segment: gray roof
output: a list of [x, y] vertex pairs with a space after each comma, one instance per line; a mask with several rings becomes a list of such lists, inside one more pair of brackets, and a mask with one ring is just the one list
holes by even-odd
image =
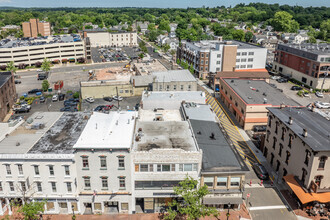
[[196, 81], [195, 77], [186, 69], [182, 70], [174, 70], [158, 72], [153, 72], [152, 74], [155, 78], [155, 82], [181, 82], [185, 81], [187, 82]]
[[[310, 110], [307, 108], [292, 108], [286, 107], [288, 108], [266, 108], [281, 121], [300, 138], [304, 142], [314, 151], [330, 151], [330, 121], [323, 117], [319, 114]], [[307, 129], [308, 134], [306, 138], [302, 134], [304, 129]], [[289, 117], [292, 117], [293, 121], [292, 125], [288, 124]]]
[[[237, 94], [248, 104], [270, 104], [276, 106], [278, 106], [282, 104], [292, 106], [301, 106], [300, 104], [291, 99], [286, 97], [282, 92], [275, 88], [271, 86], [263, 80], [235, 79], [226, 78], [224, 80], [234, 91]], [[266, 103], [263, 102], [266, 101]]]
[[[289, 43], [287, 44], [280, 44], [278, 45], [278, 49], [289, 53], [304, 57], [310, 59], [316, 60], [317, 58], [317, 55], [329, 55], [330, 53], [330, 44], [326, 43], [314, 44], [310, 43], [306, 43], [298, 44]], [[312, 56], [312, 55], [316, 55], [316, 56]]]
[[10, 79], [12, 74], [10, 73], [12, 72], [0, 72], [0, 88]]
[[131, 82], [132, 84], [134, 80], [134, 85], [137, 86], [147, 86], [153, 82], [153, 76], [151, 75], [146, 75], [142, 76], [138, 75], [140, 76], [132, 76], [131, 78]]

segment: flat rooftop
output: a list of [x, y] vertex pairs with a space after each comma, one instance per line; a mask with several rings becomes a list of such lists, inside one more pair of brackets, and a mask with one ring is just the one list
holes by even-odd
[[[307, 108], [293, 108], [288, 107], [284, 108], [266, 108], [273, 114], [295, 133], [299, 138], [313, 149], [313, 151], [330, 151], [330, 121], [324, 117], [317, 113], [312, 111]], [[303, 135], [303, 129], [307, 129], [308, 134], [306, 138]], [[288, 124], [289, 117], [292, 117], [293, 121], [292, 125]]]
[[235, 149], [230, 144], [224, 133], [222, 132], [219, 124], [216, 119], [216, 115], [212, 112], [209, 106], [207, 105], [192, 106], [187, 103], [182, 105], [182, 110], [186, 116], [187, 120], [189, 120], [199, 148], [203, 150], [202, 168], [202, 172], [244, 172], [249, 170]]
[[137, 151], [148, 151], [152, 149], [181, 149], [187, 151], [198, 151], [194, 141], [189, 125], [187, 121], [162, 121], [144, 122], [138, 121], [136, 128], [136, 135], [140, 137], [140, 141], [135, 141], [134, 150]]
[[73, 147], [86, 125], [91, 114], [82, 112], [67, 112], [62, 115], [49, 129], [27, 153], [34, 154], [72, 154], [74, 151]]
[[318, 55], [330, 55], [330, 44], [326, 43], [315, 44], [311, 43], [293, 44], [295, 43], [289, 43], [285, 44], [280, 44], [279, 43], [278, 48], [282, 50], [285, 48], [291, 48], [296, 50], [290, 50], [290, 52], [301, 51], [301, 52], [306, 51], [304, 52], [312, 53]]
[[140, 109], [139, 112], [139, 120], [144, 122], [147, 121], [181, 121], [183, 120], [181, 116], [181, 114], [179, 110], [156, 110], [158, 111], [150, 110], [146, 110]]
[[92, 149], [104, 149], [115, 148], [120, 149], [127, 148], [131, 148], [133, 139], [135, 120], [137, 113], [134, 111], [128, 111], [114, 112], [114, 111], [107, 114], [103, 113], [93, 112], [88, 122], [73, 148], [80, 149]]
[[272, 87], [268, 83], [263, 80], [255, 80], [241, 79], [233, 78], [235, 79], [226, 78], [222, 80], [224, 80], [232, 89], [237, 95], [241, 97], [244, 102], [248, 104], [266, 104], [276, 106], [278, 106], [282, 104], [290, 106], [300, 106], [300, 104], [291, 99], [286, 97], [282, 92], [277, 89]]
[[175, 70], [165, 71], [153, 72], [152, 75], [154, 76], [155, 82], [196, 82], [196, 78], [186, 69], [182, 70]]
[[0, 72], [0, 88], [10, 79], [12, 74], [10, 73], [12, 72]]
[[163, 108], [164, 109], [179, 109], [182, 101], [199, 103], [201, 104], [205, 104], [206, 100], [205, 93], [200, 91], [181, 91], [169, 92], [171, 91], [165, 92], [149, 91], [145, 91], [142, 95], [142, 104], [143, 104], [142, 108], [145, 109]]
[[146, 62], [134, 63], [135, 70], [140, 74], [142, 75], [146, 75], [156, 71], [164, 71], [168, 70], [156, 59], [150, 62]]
[[6, 39], [1, 40], [0, 43], [0, 48], [13, 48], [17, 47], [36, 46], [45, 45], [57, 43], [62, 43], [77, 42], [82, 41], [79, 35], [78, 34], [75, 34], [71, 35], [58, 35], [42, 37], [32, 38], [22, 38], [20, 39], [18, 38], [14, 40]]
[[30, 116], [22, 125], [18, 127], [13, 131], [4, 139], [0, 143], [0, 154], [24, 154], [28, 152], [39, 140], [53, 125], [64, 113], [58, 112], [37, 112]]
[[259, 48], [263, 48], [262, 47], [255, 45], [247, 43], [234, 40], [221, 41], [215, 40], [202, 40], [204, 41], [191, 42], [187, 42], [197, 47], [203, 49], [212, 49], [212, 50], [217, 48], [217, 45], [237, 45], [239, 49]]

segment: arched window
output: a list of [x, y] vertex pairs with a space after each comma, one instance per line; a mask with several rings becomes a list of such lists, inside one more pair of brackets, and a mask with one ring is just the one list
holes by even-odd
[[279, 123], [280, 122], [276, 121], [275, 133], [278, 134], [278, 129]]
[[285, 163], [288, 164], [289, 162], [289, 157], [290, 159], [291, 153], [288, 151], [286, 151], [286, 159]]
[[305, 185], [305, 181], [306, 179], [307, 173], [306, 169], [302, 168], [302, 175], [301, 180], [304, 185]]
[[283, 126], [282, 131], [281, 139], [284, 140], [284, 137], [286, 130]]
[[324, 156], [320, 157], [319, 161], [320, 160], [319, 164], [318, 169], [324, 169], [325, 167], [326, 160], [329, 159], [325, 156]]
[[273, 137], [273, 148], [274, 150], [276, 145], [277, 139], [276, 137], [275, 137]]
[[289, 138], [288, 147], [291, 148], [292, 146], [293, 135], [291, 134], [290, 133]]
[[280, 143], [279, 147], [280, 145], [279, 150], [278, 156], [279, 155], [281, 158], [283, 147], [283, 145]]

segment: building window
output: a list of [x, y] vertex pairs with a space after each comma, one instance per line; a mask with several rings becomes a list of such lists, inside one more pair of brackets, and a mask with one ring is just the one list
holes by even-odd
[[280, 142], [279, 147], [280, 145], [279, 150], [278, 156], [279, 155], [281, 158], [283, 147], [283, 146]]
[[291, 157], [291, 153], [288, 151], [286, 151], [286, 158], [285, 162], [288, 166], [290, 155]]
[[181, 85], [180, 88], [182, 92], [184, 89], [184, 85]]
[[267, 142], [269, 142], [270, 130], [267, 130], [266, 139]]
[[82, 164], [84, 169], [88, 169], [89, 168], [89, 164], [88, 157], [83, 157], [82, 160]]
[[204, 53], [201, 53], [201, 57], [203, 58], [204, 57]]
[[253, 62], [253, 58], [248, 58], [248, 62]]
[[176, 85], [173, 85], [173, 89], [174, 91], [178, 88], [177, 87]]
[[200, 63], [202, 66], [204, 63], [204, 61], [202, 59]]
[[15, 190], [14, 187], [14, 183], [12, 182], [8, 182], [9, 184], [10, 191], [13, 192]]
[[236, 59], [236, 62], [240, 62], [240, 59]]
[[282, 131], [281, 139], [284, 140], [285, 131], [286, 131], [284, 127], [283, 126]]
[[280, 167], [280, 161], [277, 160], [276, 162], [277, 162], [276, 168], [276, 172], [278, 172]]
[[72, 187], [71, 182], [68, 182], [66, 183], [67, 187], [67, 191], [68, 193], [72, 193]]
[[227, 185], [227, 179], [229, 178], [225, 177], [217, 177], [217, 186], [222, 187], [226, 187]]
[[84, 177], [84, 188], [87, 189], [91, 189], [91, 186], [90, 177]]
[[216, 68], [216, 72], [219, 72], [220, 70], [220, 68]]
[[326, 156], [322, 156], [321, 158], [320, 156], [320, 160], [319, 164], [318, 169], [324, 169], [325, 167], [325, 165], [327, 158]]
[[268, 121], [268, 126], [271, 127], [272, 117], [273, 116], [269, 116]]
[[221, 58], [221, 54], [217, 54], [217, 58]]
[[291, 148], [292, 146], [293, 135], [291, 134], [290, 133], [289, 138], [288, 147]]
[[205, 185], [210, 188], [214, 187], [213, 186], [214, 181], [214, 177], [204, 177], [204, 185]]
[[208, 53], [207, 52], [206, 57], [208, 57]]
[[273, 137], [273, 148], [274, 150], [276, 146], [277, 138], [275, 137]]
[[126, 187], [125, 178], [126, 177], [119, 177], [119, 188], [124, 189]]
[[39, 166], [35, 165], [34, 167], [34, 171], [36, 176], [40, 175]]
[[209, 64], [208, 63], [208, 61], [205, 61], [205, 65]]
[[128, 211], [129, 209], [128, 210], [129, 204], [127, 203], [121, 203], [121, 210], [124, 211]]
[[320, 187], [322, 179], [323, 179], [323, 176], [321, 175], [317, 175], [319, 176], [315, 176], [315, 184], [319, 187]]
[[284, 167], [283, 170], [283, 177], [287, 175], [287, 171]]
[[12, 173], [11, 174], [11, 169], [9, 164], [6, 164], [5, 167], [6, 167], [6, 171], [7, 175], [11, 175]]
[[168, 84], [166, 87], [167, 92], [168, 91], [170, 90], [170, 86]]
[[254, 52], [249, 52], [249, 55], [254, 55]]
[[188, 91], [192, 90], [191, 89], [191, 85], [188, 85]]
[[51, 186], [53, 194], [54, 192], [55, 194], [57, 190], [56, 187], [56, 182], [51, 182]]
[[26, 192], [27, 188], [26, 190], [26, 185], [24, 181], [20, 182], [22, 192]]
[[55, 166], [51, 165], [49, 167], [50, 176], [54, 176], [54, 167]]
[[305, 159], [304, 163], [308, 166], [311, 155], [311, 152], [308, 150], [306, 150]]
[[246, 56], [247, 54], [247, 52], [242, 52], [242, 56]]
[[200, 70], [203, 71], [203, 67], [200, 67]]
[[246, 68], [246, 65], [241, 65], [240, 68]]
[[19, 175], [23, 175], [23, 168], [22, 164], [18, 164], [17, 166], [18, 166]]
[[104, 156], [100, 156], [100, 165], [101, 169], [106, 169], [107, 168], [107, 164], [106, 157]]
[[102, 189], [108, 189], [108, 178], [106, 177], [101, 177], [102, 187]]
[[118, 168], [121, 169], [125, 169], [125, 161], [124, 157], [119, 157], [118, 160]]
[[242, 61], [240, 62], [246, 62], [246, 59], [244, 58], [240, 60]]
[[220, 61], [217, 61], [216, 64], [219, 65], [220, 65]]
[[240, 56], [242, 54], [239, 52], [237, 52], [237, 56]]
[[275, 130], [275, 134], [279, 134], [278, 133], [279, 122], [276, 121], [275, 125], [276, 124]]
[[238, 177], [231, 177], [230, 181], [230, 185], [236, 187], [238, 187], [240, 184], [240, 179], [242, 178]]
[[273, 165], [274, 155], [275, 154], [271, 153], [271, 157], [270, 164]]
[[42, 192], [42, 186], [41, 182], [36, 182], [37, 187], [37, 191], [40, 192]]
[[0, 182], [0, 191], [3, 191], [2, 182]]
[[306, 180], [307, 173], [306, 169], [302, 168], [302, 175], [301, 180], [304, 185], [306, 184], [304, 184], [305, 182], [305, 178]]
[[253, 68], [253, 65], [249, 64], [248, 66], [247, 64], [247, 68]]

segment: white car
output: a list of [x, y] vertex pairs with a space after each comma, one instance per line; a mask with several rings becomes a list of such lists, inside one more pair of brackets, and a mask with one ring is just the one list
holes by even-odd
[[281, 79], [281, 76], [272, 76], [271, 79], [278, 80], [276, 79]]
[[326, 109], [330, 108], [330, 103], [320, 102], [315, 102], [315, 104], [317, 108]]
[[86, 101], [90, 103], [92, 103], [96, 100], [93, 99], [95, 98], [90, 97], [86, 98]]
[[58, 101], [58, 95], [53, 95], [52, 100], [54, 102]]
[[308, 92], [304, 92], [303, 95], [305, 97], [309, 97], [310, 96]]
[[37, 72], [44, 72], [40, 69], [37, 69]]
[[113, 96], [113, 99], [116, 101], [122, 101], [124, 99], [120, 96]]
[[26, 104], [22, 104], [21, 107], [21, 108], [25, 108], [30, 110], [31, 109], [31, 105]]
[[324, 97], [323, 93], [319, 92], [316, 92], [315, 95], [320, 98], [323, 98]]

